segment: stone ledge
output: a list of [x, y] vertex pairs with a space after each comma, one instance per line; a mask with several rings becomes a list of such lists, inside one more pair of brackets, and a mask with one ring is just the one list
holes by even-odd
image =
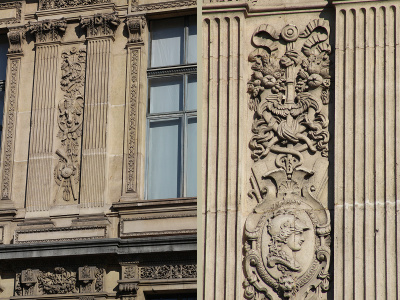
[[36, 243], [4, 245], [0, 245], [0, 261], [26, 258], [62, 256], [93, 255], [106, 254], [115, 254], [119, 255], [126, 254], [132, 254], [155, 253], [175, 251], [179, 252], [186, 251], [196, 251], [197, 247], [197, 235], [185, 235], [183, 236], [145, 237], [147, 238], [124, 239], [126, 240], [116, 238], [110, 239], [84, 240], [85, 241], [62, 242]]

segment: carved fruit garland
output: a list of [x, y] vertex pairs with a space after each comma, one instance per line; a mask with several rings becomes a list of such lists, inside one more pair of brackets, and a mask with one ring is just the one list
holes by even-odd
[[59, 159], [54, 171], [55, 180], [59, 187], [57, 190], [55, 201], [59, 198], [62, 190], [62, 200], [67, 201], [77, 201], [79, 192], [78, 190], [79, 174], [79, 156], [81, 144], [83, 113], [84, 100], [83, 95], [83, 90], [85, 79], [85, 73], [86, 51], [73, 48], [71, 51], [62, 53], [63, 62], [61, 67], [62, 71], [61, 89], [64, 93], [64, 98], [58, 103], [58, 120], [59, 132], [57, 136], [61, 141], [61, 148], [57, 149], [56, 153]]
[[328, 151], [329, 134], [328, 129], [328, 111], [330, 80], [330, 59], [331, 47], [327, 42], [330, 34], [329, 25], [325, 20], [319, 19], [309, 23], [301, 33], [295, 25], [286, 25], [279, 33], [270, 25], [262, 25], [257, 28], [252, 37], [253, 44], [256, 48], [249, 56], [253, 72], [247, 88], [250, 96], [249, 108], [254, 111], [253, 135], [249, 144], [254, 162], [250, 181], [252, 188], [248, 195], [259, 203], [248, 217], [245, 226], [245, 269], [246, 279], [244, 283], [246, 299], [322, 299], [322, 293], [329, 289], [330, 235], [330, 220], [326, 209], [319, 200], [327, 183]]

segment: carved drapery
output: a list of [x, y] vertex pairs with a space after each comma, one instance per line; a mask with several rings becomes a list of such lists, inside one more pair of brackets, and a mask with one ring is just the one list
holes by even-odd
[[104, 3], [108, 3], [111, 1], [109, 0], [40, 0], [39, 3], [39, 9], [42, 10], [54, 9], [63, 8], [73, 7], [91, 5]]
[[270, 25], [262, 25], [257, 28], [252, 37], [252, 43], [256, 48], [249, 56], [253, 73], [248, 84], [248, 91], [250, 95], [249, 108], [254, 111], [254, 119], [252, 129], [253, 135], [249, 144], [254, 162], [252, 169], [250, 197], [258, 202], [253, 211], [247, 218], [245, 228], [245, 297], [252, 300], [264, 295], [270, 299], [303, 299], [312, 295], [318, 299], [329, 287], [330, 239], [330, 221], [328, 212], [321, 201], [327, 182], [327, 159], [329, 135], [328, 128], [328, 109], [330, 80], [329, 57], [332, 49], [328, 43], [330, 30], [327, 21], [320, 19], [311, 22], [301, 31], [294, 25], [287, 25], [279, 32]]
[[85, 266], [77, 269], [73, 268], [56, 267], [52, 269], [26, 269], [16, 274], [15, 287], [15, 296], [36, 296], [51, 295], [68, 294], [91, 293], [95, 293], [103, 291], [104, 277], [105, 268], [100, 268], [93, 266]]
[[61, 147], [55, 151], [59, 159], [54, 171], [54, 175], [56, 183], [59, 187], [55, 195], [55, 202], [60, 202], [61, 199], [66, 202], [73, 202], [78, 200], [79, 194], [80, 155], [81, 151], [81, 143], [84, 99], [84, 89], [86, 66], [86, 51], [82, 49], [78, 50], [74, 46], [70, 51], [62, 53], [62, 63], [61, 68], [62, 72], [61, 83], [61, 89], [64, 93], [64, 97], [58, 102], [58, 121], [59, 131], [57, 137], [60, 139]]

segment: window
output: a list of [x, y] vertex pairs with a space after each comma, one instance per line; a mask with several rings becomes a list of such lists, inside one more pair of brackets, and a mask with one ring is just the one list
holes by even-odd
[[196, 73], [197, 41], [196, 16], [157, 20], [150, 23], [150, 54], [148, 74], [147, 140], [146, 183], [146, 193], [148, 199], [188, 197], [197, 196], [197, 77]]
[[196, 300], [197, 298], [196, 294], [184, 294], [180, 295], [156, 295], [148, 296], [147, 295], [146, 300]]

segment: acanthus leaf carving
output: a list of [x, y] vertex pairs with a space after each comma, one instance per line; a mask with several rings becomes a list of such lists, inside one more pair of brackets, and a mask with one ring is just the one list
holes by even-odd
[[143, 41], [144, 30], [147, 24], [145, 16], [141, 15], [143, 16], [131, 16], [127, 18], [126, 23], [129, 35], [128, 42], [129, 43], [142, 43]]
[[86, 28], [87, 32], [87, 37], [91, 38], [92, 37], [113, 36], [116, 29], [120, 23], [120, 19], [116, 13], [112, 13], [108, 14], [96, 14], [92, 17], [81, 17], [80, 24], [82, 28]]
[[27, 26], [27, 31], [35, 35], [36, 42], [55, 42], [61, 40], [67, 28], [67, 21], [63, 18], [59, 20], [45, 20], [37, 22], [29, 22]]
[[78, 50], [74, 47], [68, 52], [63, 51], [62, 56], [63, 60], [61, 68], [62, 72], [61, 88], [64, 93], [64, 98], [58, 103], [58, 123], [59, 129], [58, 136], [61, 142], [61, 147], [55, 151], [59, 158], [58, 162], [54, 170], [55, 181], [59, 187], [55, 196], [55, 202], [60, 198], [64, 201], [74, 202], [78, 199], [79, 191], [80, 154], [83, 116], [84, 96], [83, 90], [85, 79], [86, 51], [82, 49]]
[[256, 48], [249, 56], [253, 73], [248, 85], [250, 97], [249, 108], [254, 111], [253, 135], [249, 144], [254, 162], [252, 169], [250, 197], [258, 201], [252, 213], [247, 218], [245, 226], [245, 298], [253, 300], [263, 297], [270, 299], [304, 299], [311, 296], [321, 300], [321, 294], [329, 289], [330, 240], [330, 219], [327, 210], [319, 199], [327, 183], [328, 153], [329, 134], [328, 129], [328, 111], [330, 80], [330, 65], [329, 24], [320, 18], [309, 23], [301, 33], [294, 25], [288, 24], [279, 32], [270, 25], [262, 25], [257, 28], [252, 37], [253, 44]]

